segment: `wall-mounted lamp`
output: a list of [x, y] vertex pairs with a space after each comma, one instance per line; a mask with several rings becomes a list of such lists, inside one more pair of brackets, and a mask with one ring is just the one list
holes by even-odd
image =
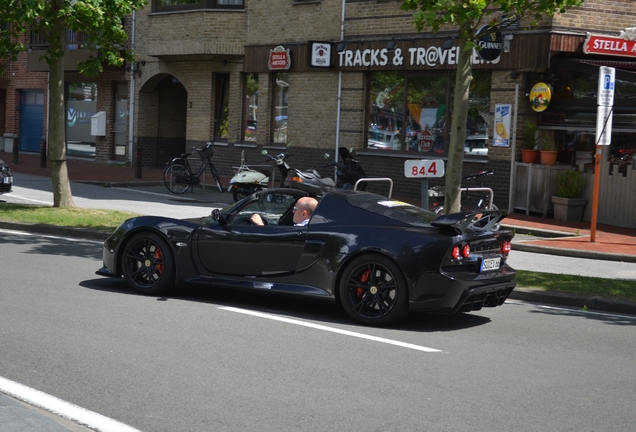
[[518, 71], [511, 71], [510, 75], [511, 79], [515, 80], [519, 78], [520, 74]]
[[336, 47], [336, 52], [338, 52], [339, 53], [344, 51], [346, 47], [346, 43], [344, 42], [339, 42]]
[[448, 37], [444, 42], [442, 48], [446, 50], [452, 48], [454, 44], [454, 37]]
[[390, 40], [387, 45], [387, 50], [391, 51], [395, 49], [397, 45], [397, 41], [396, 43], [395, 39]]
[[514, 39], [514, 35], [510, 34], [507, 34], [503, 36], [503, 52], [507, 52], [506, 53], [510, 51], [510, 41]]

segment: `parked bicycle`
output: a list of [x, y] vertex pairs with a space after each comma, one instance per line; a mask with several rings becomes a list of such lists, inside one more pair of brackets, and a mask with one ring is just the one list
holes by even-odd
[[200, 178], [207, 168], [209, 167], [213, 177], [220, 192], [224, 191], [217, 171], [211, 160], [213, 155], [212, 142], [208, 142], [206, 146], [202, 148], [193, 147], [192, 149], [197, 152], [202, 162], [196, 173], [194, 173], [187, 158], [193, 153], [184, 153], [179, 157], [173, 159], [164, 171], [164, 183], [169, 191], [176, 194], [180, 194], [184, 193], [195, 186], [200, 184]]
[[[492, 189], [484, 187], [463, 187], [460, 189], [462, 194], [461, 205], [461, 210], [498, 210], [497, 206], [493, 204], [494, 195]], [[445, 193], [444, 186], [436, 186], [429, 189], [429, 200], [431, 210], [438, 214], [444, 214], [444, 201]], [[463, 181], [470, 181], [494, 174], [494, 170], [489, 170], [473, 174], [463, 177]]]

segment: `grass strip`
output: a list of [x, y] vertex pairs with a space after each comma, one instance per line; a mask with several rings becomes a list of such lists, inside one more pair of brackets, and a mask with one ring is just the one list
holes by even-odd
[[18, 222], [70, 227], [86, 228], [104, 230], [113, 230], [125, 220], [138, 215], [133, 213], [96, 209], [90, 209], [74, 207], [68, 208], [57, 208], [46, 206], [15, 204], [2, 204], [0, 207], [0, 220]]
[[636, 282], [632, 280], [610, 279], [561, 274], [554, 274], [519, 270], [517, 273], [517, 286], [521, 288], [535, 289], [544, 291], [577, 294], [579, 295], [621, 299], [625, 300], [636, 301]]

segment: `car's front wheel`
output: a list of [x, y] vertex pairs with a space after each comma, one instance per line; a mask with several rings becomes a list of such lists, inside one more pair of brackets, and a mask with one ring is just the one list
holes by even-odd
[[391, 261], [383, 256], [375, 255], [358, 257], [346, 266], [341, 280], [339, 290], [339, 297], [345, 311], [355, 320], [366, 325], [384, 325], [398, 321], [406, 316], [408, 312], [408, 292], [405, 280], [399, 268]]
[[175, 279], [175, 267], [172, 251], [166, 242], [159, 235], [152, 233], [141, 233], [134, 236], [125, 247], [122, 259], [123, 276], [129, 287], [141, 293], [149, 295], [158, 295], [164, 293], [173, 287]]

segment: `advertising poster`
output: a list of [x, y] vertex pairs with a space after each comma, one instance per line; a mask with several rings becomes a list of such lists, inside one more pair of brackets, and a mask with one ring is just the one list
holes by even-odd
[[493, 136], [493, 146], [504, 147], [510, 147], [511, 104], [496, 104], [495, 109], [495, 119], [494, 117], [495, 126]]

